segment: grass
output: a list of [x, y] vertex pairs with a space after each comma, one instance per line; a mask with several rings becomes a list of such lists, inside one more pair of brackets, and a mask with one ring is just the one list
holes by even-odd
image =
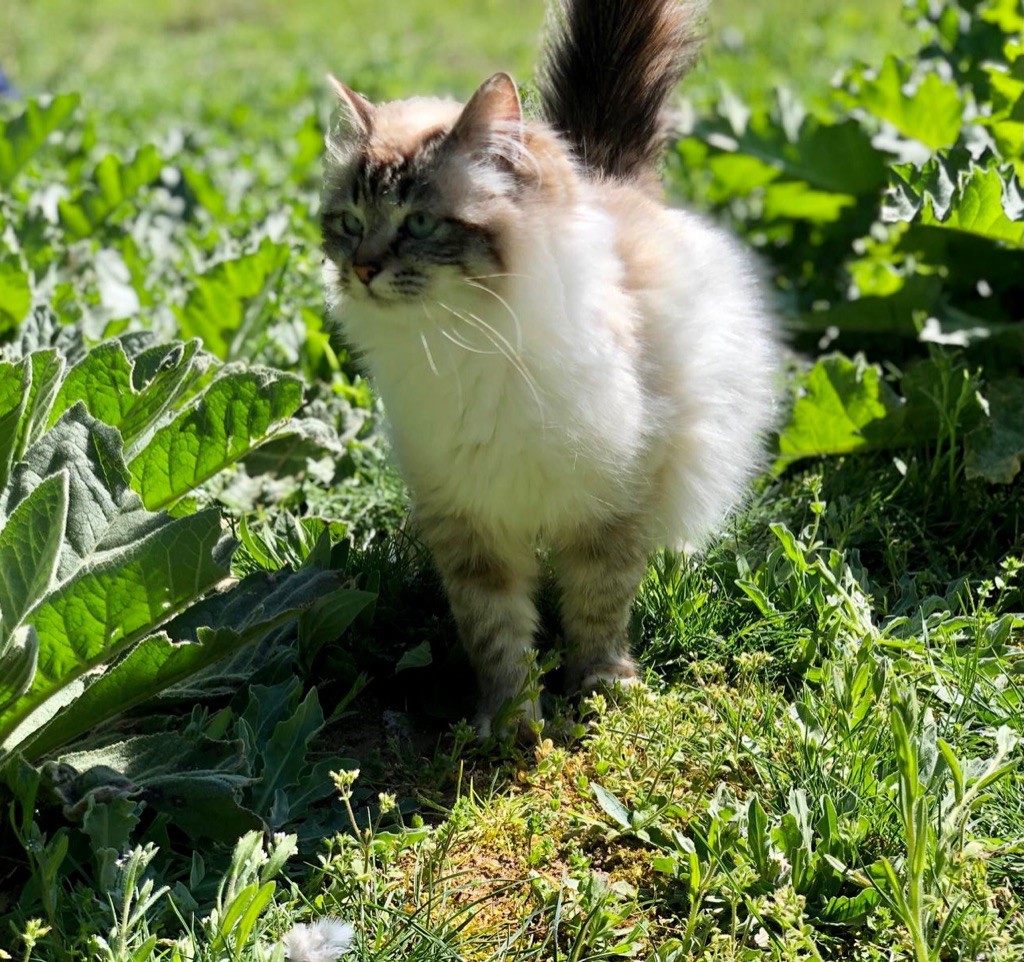
[[[491, 72], [505, 68], [524, 80], [532, 74], [544, 17], [542, 0], [414, 0], [385, 4], [347, 3], [330, 9], [309, 0], [281, 4], [268, 0], [159, 0], [145, 4], [116, 0], [85, 4], [72, 0], [9, 0], [0, 14], [0, 62], [25, 91], [83, 90], [97, 108], [115, 114], [114, 124], [161, 128], [172, 122], [193, 121], [214, 111], [268, 113], [288, 110], [302, 90], [318, 88], [328, 70], [375, 97], [396, 97], [419, 93], [452, 93], [464, 97]], [[822, 0], [783, 0], [759, 5], [737, 0], [719, 0], [712, 6], [709, 56], [689, 86], [698, 93], [726, 83], [745, 96], [761, 96], [779, 83], [813, 94], [826, 88], [839, 63], [854, 57], [873, 63], [886, 53], [909, 49], [910, 32], [900, 21], [898, 0], [870, 0], [857, 4], [835, 4]]]
[[[406, 498], [380, 438], [378, 405], [347, 363], [324, 345], [316, 267], [316, 109], [327, 108], [320, 77], [329, 68], [376, 97], [440, 90], [464, 95], [494, 68], [530, 75], [543, 11], [537, 0], [347, 5], [334, 11], [310, 2], [9, 0], [0, 12], [0, 63], [25, 90], [84, 90], [92, 138], [126, 145], [184, 130], [190, 139], [174, 163], [190, 172], [193, 192], [214, 181], [226, 199], [194, 214], [184, 239], [171, 228], [145, 286], [169, 289], [146, 308], [181, 302], [180, 277], [211, 257], [256, 237], [277, 214], [294, 253], [276, 308], [275, 327], [292, 334], [259, 345], [259, 360], [302, 370], [316, 401], [350, 442], [345, 457], [296, 483], [237, 472], [201, 494], [228, 509], [241, 542], [235, 573], [307, 562], [327, 521], [352, 544], [334, 560], [349, 583], [378, 591], [376, 610], [337, 641], [303, 650], [295, 671], [333, 719], [309, 744], [316, 760], [339, 759], [334, 798], [285, 837], [244, 836], [232, 852], [196, 841], [142, 805], [92, 798], [88, 828], [69, 832], [62, 806], [43, 802], [22, 816], [32, 868], [0, 855], [0, 959], [265, 959], [293, 923], [336, 914], [357, 926], [357, 958], [371, 960], [650, 960], [1018, 960], [1024, 953], [1024, 822], [1018, 770], [1024, 631], [1024, 482], [995, 487], [963, 480], [960, 454], [929, 449], [824, 460], [765, 479], [704, 558], [655, 557], [635, 607], [632, 632], [649, 684], [615, 699], [597, 696], [578, 706], [559, 697], [557, 669], [546, 681], [547, 730], [535, 753], [499, 745], [476, 748], [464, 723], [471, 683], [444, 601], [421, 548], [402, 531]], [[687, 89], [701, 103], [725, 83], [757, 101], [778, 81], [821, 99], [838, 64], [851, 56], [872, 62], [911, 43], [893, 0], [848, 4], [720, 1], [713, 10], [713, 46]], [[280, 680], [272, 658], [188, 718], [208, 738], [254, 713]], [[88, 259], [70, 308], [92, 324], [100, 297]], [[142, 819], [127, 851], [103, 846], [131, 818]], [[557, 632], [547, 598], [546, 656], [557, 662]], [[132, 245], [122, 237], [116, 250], [132, 266]], [[58, 877], [59, 846], [72, 846]]]

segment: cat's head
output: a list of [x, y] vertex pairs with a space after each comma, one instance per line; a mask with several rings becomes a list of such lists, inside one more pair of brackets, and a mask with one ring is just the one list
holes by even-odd
[[452, 286], [500, 273], [504, 268], [506, 241], [515, 221], [517, 203], [532, 169], [518, 94], [512, 78], [500, 72], [482, 84], [464, 107], [454, 101], [420, 98], [375, 105], [332, 78], [340, 106], [340, 121], [328, 138], [322, 211], [322, 232], [330, 285], [349, 299], [386, 305], [439, 296]]

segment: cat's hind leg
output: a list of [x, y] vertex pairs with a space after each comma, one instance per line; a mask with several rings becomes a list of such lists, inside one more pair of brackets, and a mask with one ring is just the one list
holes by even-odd
[[632, 603], [646, 570], [647, 548], [638, 524], [627, 519], [590, 528], [561, 539], [554, 554], [555, 573], [560, 590], [560, 607], [563, 630], [567, 644], [567, 678], [570, 690], [588, 692], [603, 685], [634, 684], [637, 680], [636, 666], [630, 654], [627, 631]]

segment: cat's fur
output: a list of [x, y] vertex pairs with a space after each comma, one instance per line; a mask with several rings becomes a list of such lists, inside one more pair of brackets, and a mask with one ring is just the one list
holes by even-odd
[[[336, 81], [342, 120], [328, 139], [323, 210], [326, 286], [348, 341], [362, 354], [386, 404], [396, 455], [413, 496], [415, 523], [433, 553], [480, 686], [479, 728], [485, 734], [502, 704], [518, 696], [526, 678], [536, 623], [537, 542], [550, 547], [561, 598], [569, 678], [578, 689], [636, 678], [625, 634], [630, 608], [650, 552], [662, 545], [700, 547], [739, 499], [761, 459], [761, 438], [770, 422], [777, 347], [752, 259], [730, 236], [696, 216], [663, 206], [654, 167], [661, 147], [663, 103], [695, 53], [697, 4], [665, 0], [565, 0], [557, 7], [540, 89], [548, 121], [523, 121], [514, 82], [504, 73], [485, 81], [465, 107], [447, 100], [417, 99], [374, 105]], [[520, 706], [522, 725], [537, 714], [530, 699]]]

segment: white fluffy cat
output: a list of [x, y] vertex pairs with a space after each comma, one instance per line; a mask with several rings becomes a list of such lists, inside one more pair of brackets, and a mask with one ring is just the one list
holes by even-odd
[[538, 543], [549, 546], [559, 586], [570, 682], [581, 690], [636, 678], [625, 635], [630, 607], [650, 552], [660, 547], [702, 546], [739, 500], [762, 459], [762, 439], [770, 423], [778, 346], [753, 259], [733, 238], [703, 218], [664, 206], [656, 175], [664, 102], [697, 51], [699, 5], [668, 0], [566, 0], [557, 9], [541, 84], [544, 120], [524, 120], [514, 81], [499, 73], [481, 85], [467, 105], [424, 98], [374, 105], [336, 81], [342, 119], [328, 140], [323, 210], [326, 288], [348, 341], [361, 352], [386, 405], [398, 461], [410, 488], [419, 532], [432, 551], [480, 685], [479, 729], [486, 734], [498, 713], [526, 730], [538, 714], [534, 698], [522, 696], [537, 620], [534, 604]]

